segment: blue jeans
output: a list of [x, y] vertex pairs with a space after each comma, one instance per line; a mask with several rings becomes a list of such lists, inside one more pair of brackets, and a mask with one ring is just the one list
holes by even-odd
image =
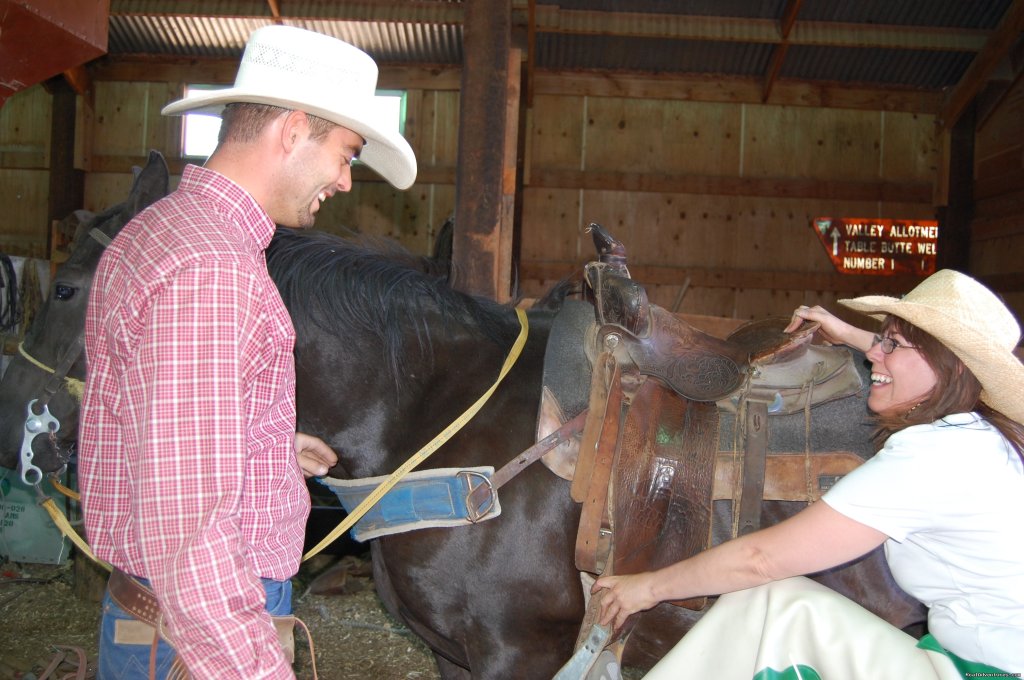
[[[98, 671], [96, 680], [144, 680], [148, 678], [151, 649], [151, 642], [125, 641], [115, 642], [115, 629], [117, 620], [135, 620], [113, 601], [108, 590], [103, 597]], [[266, 609], [272, 615], [291, 615], [292, 584], [290, 580], [280, 581], [261, 579], [266, 593]], [[176, 656], [175, 650], [162, 638], [158, 643], [156, 654], [156, 680], [164, 680]], [[148, 587], [150, 583], [144, 579], [137, 579]]]

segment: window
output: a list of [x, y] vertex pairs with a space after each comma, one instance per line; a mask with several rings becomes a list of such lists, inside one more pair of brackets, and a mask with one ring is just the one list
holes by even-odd
[[[216, 146], [221, 122], [219, 116], [197, 113], [188, 113], [183, 116], [183, 153], [184, 157], [209, 158]], [[383, 113], [400, 134], [404, 134], [406, 111], [406, 92], [398, 90], [378, 90], [377, 95], [382, 99]], [[197, 90], [206, 90], [219, 89], [219, 86], [209, 85], [189, 85], [186, 89], [186, 97]]]
[[[183, 156], [192, 157], [209, 158], [216, 146], [221, 121], [219, 116], [199, 113], [188, 113], [183, 116]], [[185, 95], [188, 96], [197, 91], [222, 89], [218, 86], [210, 85], [190, 85], [186, 87]]]

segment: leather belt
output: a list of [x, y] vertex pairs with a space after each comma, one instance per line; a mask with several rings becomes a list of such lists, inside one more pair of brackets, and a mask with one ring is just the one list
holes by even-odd
[[[108, 591], [111, 598], [127, 613], [137, 620], [152, 627], [155, 631], [153, 639], [154, 651], [159, 637], [165, 637], [160, 622], [160, 607], [154, 592], [135, 578], [115, 567], [108, 580]], [[317, 678], [313, 641], [306, 624], [292, 614], [271, 616], [282, 649], [290, 665], [295, 661], [294, 627], [298, 622], [305, 630], [309, 646], [314, 679]], [[167, 677], [189, 677], [178, 656], [171, 668], [181, 667], [176, 671], [179, 675], [172, 673]], [[153, 661], [156, 657], [151, 657], [150, 677], [153, 677]]]
[[148, 624], [159, 630], [158, 622], [160, 615], [159, 603], [153, 591], [128, 574], [114, 567], [108, 581], [108, 588], [111, 598], [125, 611], [140, 621]]

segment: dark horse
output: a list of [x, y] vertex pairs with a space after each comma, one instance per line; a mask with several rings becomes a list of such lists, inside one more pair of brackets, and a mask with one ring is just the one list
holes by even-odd
[[[320, 436], [338, 451], [341, 461], [332, 476], [360, 478], [389, 474], [466, 409], [492, 384], [520, 328], [514, 308], [454, 291], [416, 257], [364, 246], [324, 234], [280, 230], [267, 252], [268, 266], [292, 315], [297, 332], [296, 359], [299, 429]], [[570, 498], [570, 485], [540, 465], [531, 465], [501, 489], [501, 516], [474, 526], [412, 531], [372, 540], [374, 582], [387, 609], [431, 646], [443, 678], [550, 678], [571, 655], [585, 612], [584, 590], [573, 559], [580, 506]], [[556, 312], [548, 308], [529, 311], [529, 337], [517, 363], [479, 414], [421, 466], [433, 468], [490, 465], [499, 468], [534, 442], [546, 343]], [[901, 628], [921, 621], [922, 611], [894, 586], [878, 551], [861, 561], [819, 576], [820, 580], [855, 599]], [[626, 648], [625, 665], [648, 669], [685, 633], [702, 612], [662, 604], [641, 616]], [[32, 365], [13, 365], [15, 378], [3, 380], [0, 465], [15, 467], [26, 406], [49, 376]], [[68, 300], [53, 300], [26, 339], [26, 350], [42, 362], [56, 362], [65, 338], [81, 333], [81, 318], [57, 315], [57, 307]], [[62, 445], [49, 450], [49, 438], [39, 437], [35, 464], [47, 472], [63, 464]], [[49, 405], [64, 426], [73, 425], [78, 406], [70, 399], [54, 398]], [[773, 522], [792, 513], [800, 503], [765, 503], [764, 518]], [[53, 440], [67, 442], [63, 429]]]

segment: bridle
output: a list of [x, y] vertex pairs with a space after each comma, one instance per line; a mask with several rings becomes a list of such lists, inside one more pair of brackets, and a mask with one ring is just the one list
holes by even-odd
[[[47, 433], [53, 438], [61, 426], [59, 420], [50, 413], [48, 403], [65, 381], [69, 382], [69, 392], [73, 394], [70, 384], [74, 379], [68, 378], [67, 374], [84, 349], [84, 338], [80, 333], [66, 352], [56, 368], [51, 368], [31, 356], [24, 349], [23, 344], [19, 344], [19, 352], [35, 366], [52, 374], [43, 389], [43, 396], [28, 401], [19, 461], [19, 470], [22, 483], [29, 485], [37, 485], [42, 481], [43, 475], [42, 471], [32, 463], [33, 456], [32, 445], [35, 437]], [[36, 414], [36, 404], [42, 411]]]
[[[54, 438], [61, 426], [60, 421], [49, 412], [48, 403], [61, 387], [65, 384], [71, 396], [80, 398], [83, 386], [82, 381], [68, 377], [69, 372], [84, 350], [84, 327], [61, 357], [56, 367], [52, 368], [31, 355], [24, 349], [24, 343], [18, 344], [19, 353], [34, 366], [51, 374], [44, 387], [42, 396], [27, 402], [25, 422], [18, 469], [22, 483], [29, 485], [37, 485], [42, 481], [43, 473], [32, 461], [34, 456], [32, 445], [35, 438], [45, 433]], [[93, 228], [87, 234], [105, 248], [111, 244], [111, 238], [97, 228]], [[37, 404], [41, 411], [36, 413]]]

